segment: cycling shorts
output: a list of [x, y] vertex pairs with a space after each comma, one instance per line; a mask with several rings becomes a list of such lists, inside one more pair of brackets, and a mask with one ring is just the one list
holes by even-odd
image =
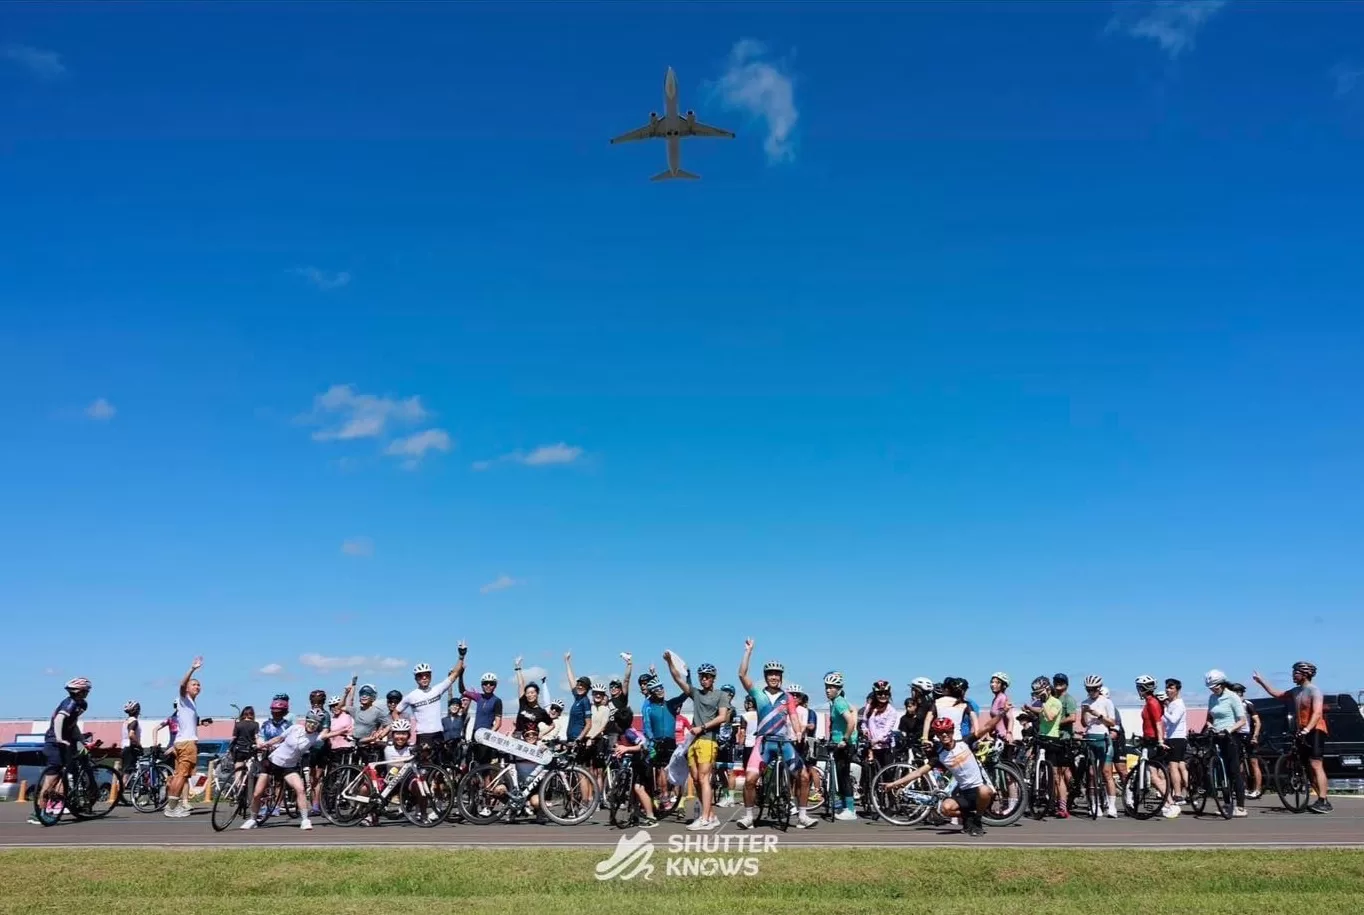
[[69, 756], [70, 751], [68, 747], [52, 742], [44, 742], [42, 749], [46, 766], [43, 775], [55, 774], [64, 767]]
[[299, 767], [283, 767], [276, 764], [267, 758], [262, 761], [259, 774], [284, 778], [291, 774], [296, 775], [300, 772]]
[[713, 739], [702, 738], [693, 740], [687, 751], [687, 759], [689, 766], [714, 765], [717, 760], [718, 752], [718, 743]]
[[1165, 762], [1185, 762], [1187, 751], [1187, 738], [1168, 738], [1166, 742], [1168, 749], [1165, 754]]
[[660, 739], [653, 742], [650, 760], [654, 766], [662, 767], [668, 764], [677, 747], [677, 742], [673, 739]]
[[1314, 730], [1305, 736], [1300, 736], [1296, 738], [1298, 746], [1305, 757], [1311, 760], [1319, 760], [1323, 758], [1326, 739], [1326, 733], [1320, 730]]
[[1113, 763], [1115, 758], [1113, 742], [1105, 736], [1097, 735], [1085, 735], [1086, 744], [1096, 756], [1099, 756], [1104, 763], [1109, 764]]
[[774, 762], [779, 756], [792, 772], [799, 771], [804, 765], [790, 742], [780, 742], [759, 738], [760, 743], [755, 745], [753, 753], [749, 757], [747, 768], [748, 773], [759, 773], [762, 765]]

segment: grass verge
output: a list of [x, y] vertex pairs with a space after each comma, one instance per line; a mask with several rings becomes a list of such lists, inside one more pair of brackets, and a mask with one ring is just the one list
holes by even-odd
[[593, 869], [606, 857], [599, 851], [534, 849], [513, 851], [369, 850], [0, 850], [0, 913], [89, 912], [149, 915], [288, 913], [292, 915], [374, 915], [463, 905], [476, 912], [512, 912], [546, 915], [647, 911], [654, 915], [697, 912], [869, 915], [886, 912], [1088, 915], [1120, 911], [1145, 915], [1308, 911], [1316, 915], [1360, 912], [1364, 891], [1364, 851], [1119, 851], [795, 849], [760, 855], [757, 876], [678, 877], [665, 874], [666, 847], [655, 852], [652, 880], [600, 882]]

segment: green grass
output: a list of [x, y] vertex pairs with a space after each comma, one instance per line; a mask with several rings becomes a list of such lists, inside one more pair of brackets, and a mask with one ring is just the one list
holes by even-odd
[[868, 915], [886, 912], [1094, 915], [1117, 912], [1157, 915], [1192, 912], [1198, 915], [1293, 912], [1327, 915], [1364, 911], [1364, 851], [1122, 851], [795, 849], [761, 855], [757, 877], [667, 877], [659, 848], [652, 880], [602, 883], [593, 877], [604, 852], [575, 850], [206, 850], [162, 851], [106, 849], [0, 850], [0, 913], [77, 912], [195, 915], [207, 913], [314, 915], [391, 915], [396, 912], [451, 911], [457, 904], [474, 913], [529, 915], [614, 915], [628, 910], [660, 915], [697, 912]]

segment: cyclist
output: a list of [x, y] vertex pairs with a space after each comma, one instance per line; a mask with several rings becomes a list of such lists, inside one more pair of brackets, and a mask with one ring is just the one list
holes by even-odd
[[641, 712], [643, 736], [647, 744], [646, 757], [652, 769], [652, 782], [659, 797], [663, 799], [659, 812], [664, 816], [668, 811], [665, 806], [670, 793], [667, 778], [667, 766], [677, 748], [676, 734], [677, 716], [687, 698], [686, 693], [681, 693], [671, 699], [666, 699], [664, 686], [660, 679], [651, 679], [644, 686], [645, 701]]
[[1295, 707], [1297, 729], [1295, 739], [1298, 750], [1307, 760], [1311, 772], [1312, 786], [1319, 800], [1308, 808], [1314, 813], [1325, 814], [1332, 812], [1333, 807], [1327, 796], [1327, 781], [1323, 766], [1322, 759], [1327, 733], [1323, 692], [1313, 683], [1318, 668], [1309, 661], [1296, 661], [1292, 669], [1293, 689], [1285, 691], [1277, 690], [1256, 671], [1253, 676], [1256, 681], [1272, 698], [1291, 701]]
[[657, 826], [652, 796], [649, 790], [650, 778], [650, 766], [646, 759], [648, 744], [647, 738], [633, 727], [633, 711], [626, 706], [614, 710], [613, 717], [614, 729], [616, 733], [615, 744], [611, 751], [613, 760], [624, 760], [628, 757], [627, 763], [633, 771], [634, 781], [633, 791], [641, 806], [643, 813], [639, 824], [642, 829]]
[[432, 670], [428, 663], [419, 663], [412, 669], [416, 687], [404, 697], [398, 709], [399, 713], [410, 712], [416, 735], [415, 751], [419, 754], [438, 754], [443, 741], [439, 704], [442, 694], [452, 687], [464, 669], [464, 653], [462, 649], [457, 664], [450, 669], [445, 679], [434, 685]]
[[[411, 745], [412, 723], [405, 719], [399, 719], [390, 726], [390, 742], [383, 745], [382, 762], [384, 767], [385, 787], [392, 784], [402, 777], [413, 760], [413, 749]], [[378, 826], [380, 821], [380, 811], [373, 810], [360, 822], [360, 826]], [[361, 794], [368, 795], [372, 787], [366, 782], [359, 787]], [[419, 794], [419, 803], [424, 801]]]
[[940, 805], [940, 814], [950, 818], [961, 818], [963, 833], [978, 837], [985, 834], [980, 811], [989, 808], [994, 796], [993, 789], [986, 779], [983, 770], [967, 742], [988, 734], [998, 720], [993, 714], [978, 723], [974, 731], [968, 732], [965, 739], [957, 739], [959, 723], [949, 718], [939, 718], [930, 722], [930, 734], [934, 748], [930, 761], [902, 778], [886, 784], [882, 790], [891, 791], [906, 787], [936, 768], [948, 772], [955, 780], [954, 792]]
[[665, 651], [663, 656], [674, 680], [684, 695], [692, 700], [694, 722], [687, 728], [692, 740], [686, 751], [686, 760], [689, 773], [700, 801], [700, 814], [686, 827], [693, 831], [719, 828], [720, 822], [714, 811], [715, 801], [712, 783], [712, 777], [718, 757], [718, 735], [720, 728], [731, 719], [731, 695], [724, 690], [716, 688], [717, 667], [708, 661], [697, 666], [698, 685], [692, 685], [689, 671], [684, 674], [679, 668], [679, 659], [669, 651]]
[[1102, 695], [1103, 681], [1099, 675], [1090, 675], [1083, 681], [1088, 696], [1081, 706], [1081, 724], [1084, 728], [1085, 741], [1091, 752], [1091, 758], [1097, 757], [1101, 761], [1102, 775], [1107, 787], [1107, 808], [1103, 812], [1106, 817], [1117, 818], [1116, 805], [1117, 790], [1114, 769], [1114, 747], [1110, 731], [1116, 726], [1117, 712], [1111, 700]]
[[380, 740], [386, 740], [389, 736], [392, 724], [398, 720], [409, 720], [398, 710], [403, 701], [404, 695], [401, 691], [395, 689], [387, 692], [386, 699], [387, 714], [389, 721], [389, 725], [380, 736]]
[[898, 721], [898, 716], [893, 706], [889, 680], [875, 680], [867, 706], [862, 710], [860, 734], [864, 748], [863, 757], [863, 782], [870, 785], [874, 773], [890, 762], [893, 750], [893, 741]]
[[[1110, 729], [1110, 736], [1113, 742], [1114, 762], [1117, 777], [1119, 781], [1125, 780], [1127, 776], [1127, 737], [1123, 721], [1114, 704], [1114, 718], [1116, 725]], [[1100, 696], [1111, 701], [1111, 694], [1107, 686], [1100, 688]]]
[[249, 705], [242, 708], [239, 716], [233, 727], [233, 732], [229, 749], [229, 754], [233, 764], [233, 781], [247, 766], [255, 752], [262, 724], [256, 721], [254, 708]]
[[382, 743], [382, 737], [391, 722], [386, 709], [376, 704], [377, 690], [373, 684], [364, 684], [359, 687], [358, 696], [358, 705], [350, 709], [349, 713], [353, 720], [353, 736], [364, 757], [368, 760], [371, 754]]
[[[1076, 738], [1075, 729], [1080, 724], [1079, 701], [1069, 690], [1068, 674], [1057, 672], [1051, 677], [1052, 693], [1062, 704], [1062, 709], [1059, 728], [1059, 739], [1067, 743], [1072, 743]], [[1053, 761], [1056, 773], [1059, 796], [1068, 800], [1071, 795], [1072, 773], [1075, 759], [1068, 753], [1062, 757]]]
[[[46, 765], [43, 773], [39, 799], [49, 814], [55, 813], [61, 809], [62, 786], [61, 781], [62, 773], [71, 760], [73, 752], [83, 739], [79, 719], [88, 707], [87, 699], [92, 688], [91, 680], [83, 677], [75, 677], [64, 684], [68, 696], [60, 702], [50, 719], [49, 726], [44, 736], [43, 751]], [[30, 819], [30, 823], [41, 825], [35, 813]]]
[[177, 729], [175, 733], [173, 750], [174, 770], [167, 789], [167, 802], [163, 812], [166, 817], [177, 818], [191, 816], [191, 809], [188, 801], [189, 781], [197, 767], [197, 728], [200, 722], [196, 702], [201, 690], [201, 683], [193, 675], [202, 667], [203, 659], [197, 656], [180, 682], [176, 710]]
[[1165, 739], [1168, 749], [1166, 757], [1171, 777], [1171, 802], [1177, 809], [1184, 803], [1188, 776], [1185, 759], [1187, 750], [1187, 709], [1181, 697], [1182, 682], [1174, 678], [1166, 678], [1165, 685], [1164, 707], [1162, 716], [1165, 730]]
[[1205, 685], [1210, 691], [1207, 722], [1205, 732], [1211, 733], [1219, 745], [1228, 777], [1232, 780], [1235, 796], [1235, 806], [1231, 816], [1245, 818], [1245, 782], [1241, 764], [1241, 745], [1235, 734], [1245, 721], [1244, 703], [1229, 689], [1226, 676], [1220, 669], [1212, 669], [1205, 676]]
[[926, 731], [927, 720], [933, 716], [935, 698], [933, 694], [934, 686], [933, 681], [926, 677], [917, 677], [910, 683], [906, 715], [901, 719], [900, 728], [911, 747], [915, 747], [920, 744]]
[[142, 751], [141, 730], [139, 717], [141, 709], [138, 700], [129, 700], [123, 708], [126, 717], [121, 729], [121, 754], [120, 767], [124, 778], [132, 774]]
[[549, 705], [549, 713], [552, 720], [552, 724], [549, 729], [543, 731], [541, 737], [546, 741], [567, 741], [566, 731], [567, 723], [567, 717], [563, 714], [565, 707], [564, 700], [554, 699]]
[[993, 696], [991, 704], [991, 715], [997, 718], [994, 735], [1008, 746], [1013, 744], [1013, 734], [1007, 716], [1001, 715], [1001, 710], [1010, 704], [1007, 692], [1011, 682], [1007, 672], [997, 671], [990, 678], [989, 687]]
[[715, 807], [732, 807], [736, 802], [732, 795], [735, 785], [736, 760], [738, 756], [735, 745], [741, 735], [740, 719], [733, 704], [737, 689], [731, 684], [724, 684], [720, 689], [727, 696], [728, 704], [721, 712], [723, 720], [716, 732], [716, 758], [713, 768], [724, 773], [725, 789], [720, 798], [715, 799]]
[[829, 704], [829, 717], [830, 725], [829, 742], [831, 758], [829, 764], [833, 766], [839, 794], [832, 799], [836, 820], [848, 822], [858, 821], [854, 800], [856, 787], [851, 779], [851, 763], [855, 750], [858, 730], [857, 714], [853, 711], [844, 694], [844, 677], [840, 671], [830, 671], [824, 678], [825, 693]]
[[513, 736], [519, 736], [529, 730], [535, 730], [538, 735], [543, 733], [542, 728], [552, 727], [553, 721], [548, 711], [539, 704], [540, 685], [534, 682], [526, 683], [522, 668], [522, 658], [517, 656], [514, 660], [514, 670], [519, 691], [518, 709], [513, 728]]
[[564, 656], [569, 682], [573, 684], [572, 691], [574, 699], [568, 711], [567, 722], [564, 732], [565, 739], [576, 744], [576, 752], [575, 761], [582, 765], [590, 765], [591, 761], [590, 749], [584, 737], [591, 715], [592, 704], [589, 695], [591, 680], [584, 676], [574, 678], [571, 663], [571, 653], [566, 652]]
[[1262, 776], [1260, 762], [1256, 754], [1259, 746], [1262, 724], [1259, 712], [1255, 708], [1253, 704], [1245, 699], [1246, 686], [1239, 683], [1233, 683], [1228, 686], [1242, 701], [1248, 721], [1237, 732], [1237, 737], [1241, 743], [1242, 757], [1245, 761], [1250, 780], [1247, 786], [1247, 799], [1259, 799], [1262, 795]]
[[[460, 695], [470, 700], [470, 705], [474, 718], [474, 730], [487, 729], [500, 732], [503, 716], [503, 700], [495, 694], [499, 679], [494, 672], [485, 672], [480, 679], [480, 692], [474, 692], [464, 688], [463, 673], [461, 669], [458, 678], [458, 687]], [[471, 751], [474, 761], [480, 764], [491, 764], [496, 754], [492, 747], [475, 743]], [[461, 656], [461, 667], [464, 660]]]
[[607, 738], [608, 729], [612, 724], [613, 706], [608, 702], [607, 685], [600, 681], [592, 681], [590, 686], [591, 708], [588, 724], [579, 738], [588, 748], [589, 768], [600, 783], [604, 783], [605, 765], [609, 752]]
[[629, 690], [628, 684], [632, 670], [632, 654], [623, 651], [620, 656], [625, 663], [625, 670], [622, 678], [611, 678], [608, 684], [610, 705], [616, 710], [629, 707], [629, 702], [628, 698]]
[[[745, 641], [745, 652], [739, 668], [739, 680], [754, 701], [757, 717], [756, 734], [758, 739], [753, 755], [749, 758], [744, 793], [745, 811], [735, 825], [746, 830], [754, 826], [756, 813], [755, 808], [761, 764], [773, 765], [779, 760], [790, 770], [797, 811], [797, 826], [803, 830], [817, 824], [808, 814], [808, 784], [801, 772], [803, 766], [790, 741], [795, 738], [795, 729], [804, 721], [798, 705], [782, 687], [785, 666], [778, 661], [770, 660], [764, 664], [763, 673], [765, 684], [761, 690], [756, 687], [747, 675], [755, 642], [750, 638]], [[771, 738], [781, 738], [788, 742], [776, 743]]]
[[[1144, 674], [1136, 678], [1135, 683], [1136, 689], [1143, 702], [1141, 714], [1142, 738], [1143, 745], [1152, 750], [1156, 759], [1169, 756], [1169, 745], [1166, 738], [1166, 729], [1163, 704], [1156, 693], [1156, 679], [1150, 675]], [[1180, 815], [1180, 810], [1173, 800], [1173, 796], [1167, 790], [1166, 801], [1160, 812], [1167, 818], [1174, 818]], [[1156, 785], [1158, 789], [1171, 787]]]
[[315, 740], [328, 736], [321, 729], [324, 712], [315, 708], [309, 710], [302, 725], [293, 725], [281, 737], [268, 741], [275, 746], [262, 764], [252, 796], [251, 814], [240, 828], [246, 830], [258, 827], [257, 816], [271, 776], [282, 778], [287, 786], [294, 791], [300, 815], [299, 829], [312, 830], [307, 794], [299, 769]]

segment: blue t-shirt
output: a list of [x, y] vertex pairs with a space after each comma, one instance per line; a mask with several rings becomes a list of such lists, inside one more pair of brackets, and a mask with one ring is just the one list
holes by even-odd
[[568, 721], [565, 733], [568, 740], [576, 740], [586, 728], [590, 717], [592, 704], [588, 695], [584, 694], [575, 698], [569, 710]]
[[644, 736], [646, 740], [658, 740], [675, 739], [677, 717], [686, 699], [685, 695], [679, 695], [673, 698], [660, 702], [651, 698], [646, 702], [642, 716]]
[[79, 743], [82, 732], [79, 725], [79, 717], [85, 710], [88, 704], [69, 696], [61, 701], [51, 717], [45, 736], [45, 742], [56, 742], [58, 736], [55, 730], [55, 722], [58, 714], [66, 714], [62, 726], [61, 739], [73, 744]]
[[273, 718], [267, 719], [261, 723], [260, 732], [261, 739], [268, 742], [281, 736], [287, 732], [292, 725], [287, 716], [276, 723]]
[[485, 728], [492, 729], [494, 721], [503, 715], [502, 699], [495, 694], [489, 695], [469, 690], [463, 694], [471, 700], [471, 709], [473, 713], [475, 730]]
[[1208, 706], [1208, 721], [1213, 729], [1223, 731], [1230, 730], [1238, 719], [1245, 717], [1244, 704], [1239, 697], [1228, 689], [1224, 689], [1221, 696], [1210, 695]]

